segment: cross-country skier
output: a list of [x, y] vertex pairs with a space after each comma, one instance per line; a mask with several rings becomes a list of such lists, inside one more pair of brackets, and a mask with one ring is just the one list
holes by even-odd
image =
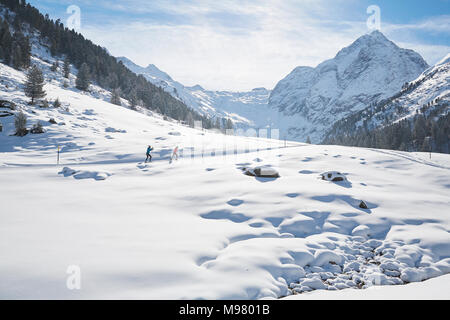
[[175, 157], [176, 160], [178, 160], [178, 152], [179, 148], [177, 145], [173, 151], [171, 159], [172, 161]]
[[146, 164], [149, 159], [151, 163], [152, 159], [151, 152], [153, 149], [154, 148], [149, 145], [147, 149], [146, 155], [146, 159], [145, 162]]

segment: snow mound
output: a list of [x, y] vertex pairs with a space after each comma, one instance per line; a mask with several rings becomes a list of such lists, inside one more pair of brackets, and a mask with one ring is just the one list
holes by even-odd
[[257, 166], [259, 167], [251, 168], [247, 168], [245, 169], [245, 173], [246, 175], [259, 177], [266, 178], [279, 178], [280, 176], [279, 172], [275, 169], [271, 167], [263, 166]]
[[342, 173], [335, 171], [329, 171], [331, 172], [326, 172], [321, 174], [322, 180], [325, 180], [335, 182], [347, 181], [347, 178]]
[[72, 176], [76, 179], [93, 179], [98, 181], [102, 180], [106, 180], [112, 174], [105, 172], [95, 171], [75, 170], [71, 168], [67, 167], [65, 167], [57, 174], [61, 174], [65, 176], [64, 177]]
[[105, 132], [112, 133], [127, 133], [127, 131], [125, 130], [118, 129], [111, 127], [107, 127], [106, 129], [105, 127]]

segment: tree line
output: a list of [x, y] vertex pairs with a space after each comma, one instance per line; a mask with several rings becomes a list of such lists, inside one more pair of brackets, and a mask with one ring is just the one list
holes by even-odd
[[383, 149], [388, 149], [406, 151], [411, 151], [450, 153], [450, 112], [445, 115], [437, 118], [435, 114], [426, 115], [422, 114], [417, 114], [411, 119], [404, 119], [396, 123], [370, 131], [366, 128], [360, 127], [355, 133], [342, 135], [335, 137], [330, 137], [323, 142], [325, 144], [335, 144], [349, 146], [365, 147]]
[[7, 12], [5, 15], [5, 19], [0, 18], [0, 60], [6, 64], [18, 70], [27, 68], [30, 66], [31, 52], [31, 47], [29, 38], [25, 36], [22, 30], [21, 25], [17, 16], [13, 20], [14, 32], [12, 32], [8, 21], [10, 18]]

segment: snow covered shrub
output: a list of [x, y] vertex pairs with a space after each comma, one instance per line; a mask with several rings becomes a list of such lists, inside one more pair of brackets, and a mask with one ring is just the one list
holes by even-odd
[[44, 130], [40, 121], [37, 122], [37, 123], [33, 125], [32, 129], [29, 131], [33, 134], [40, 134], [44, 133]]
[[50, 69], [52, 72], [56, 72], [59, 66], [58, 62], [54, 62], [50, 68]]
[[64, 81], [63, 86], [64, 88], [68, 88], [69, 86], [69, 82], [68, 81]]
[[113, 89], [111, 95], [111, 101], [109, 101], [113, 104], [121, 106], [121, 102], [120, 91], [119, 89]]
[[16, 131], [15, 135], [20, 136], [25, 136], [28, 132], [28, 130], [26, 128], [27, 118], [25, 114], [21, 111], [15, 116], [15, 118], [14, 122]]
[[56, 108], [60, 108], [61, 106], [61, 104], [58, 98], [54, 101], [53, 106]]
[[42, 108], [48, 108], [49, 106], [48, 100], [46, 99], [44, 100], [43, 100], [40, 106]]

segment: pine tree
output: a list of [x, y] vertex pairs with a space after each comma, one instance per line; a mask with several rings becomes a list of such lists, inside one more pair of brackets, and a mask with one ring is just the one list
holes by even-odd
[[86, 63], [83, 63], [80, 68], [77, 75], [76, 82], [76, 88], [83, 91], [88, 91], [90, 84], [90, 73], [89, 68]]
[[230, 130], [234, 128], [234, 126], [232, 121], [229, 117], [227, 120], [226, 127], [226, 129]]
[[17, 31], [14, 33], [13, 42], [11, 43], [10, 56], [10, 62], [15, 69], [19, 70], [23, 68], [28, 68], [30, 64], [31, 54], [31, 47], [28, 38], [24, 36], [21, 31]]
[[53, 64], [52, 62], [52, 65], [50, 69], [52, 72], [56, 72], [59, 65], [58, 66], [58, 62], [54, 62]]
[[116, 88], [117, 89], [113, 89], [112, 92], [111, 101], [109, 101], [113, 104], [121, 106], [121, 103], [120, 90]]
[[15, 124], [16, 131], [16, 135], [19, 136], [23, 136], [27, 134], [28, 132], [26, 128], [27, 118], [25, 114], [21, 111], [15, 116], [14, 124]]
[[70, 62], [68, 58], [66, 57], [64, 61], [63, 71], [64, 73], [64, 77], [68, 79], [70, 74]]
[[431, 152], [431, 141], [430, 137], [426, 137], [423, 141], [421, 148], [421, 150], [419, 151], [426, 152]]
[[221, 129], [220, 121], [219, 118], [216, 118], [215, 124], [214, 127], [218, 129]]
[[24, 89], [26, 96], [31, 97], [31, 104], [34, 104], [35, 99], [39, 99], [44, 97], [47, 95], [43, 89], [44, 83], [44, 77], [42, 71], [35, 64], [28, 71]]
[[418, 115], [414, 123], [413, 134], [413, 138], [416, 140], [417, 146], [421, 146], [426, 136], [426, 123], [425, 119], [423, 115]]
[[[3, 61], [6, 65], [10, 65], [11, 61], [11, 50], [12, 52], [11, 44], [9, 41], [12, 39], [10, 35], [7, 34], [9, 33], [4, 33], [6, 34], [2, 37], [5, 39], [0, 41], [2, 45], [1, 45], [3, 57]], [[4, 46], [3, 44], [4, 42]]]
[[5, 19], [3, 22], [1, 29], [0, 38], [0, 43], [2, 50], [3, 57], [2, 57], [5, 64], [9, 65], [11, 61], [11, 55], [13, 40], [7, 20]]
[[19, 45], [15, 44], [17, 45], [14, 45], [12, 53], [12, 67], [18, 70], [21, 68], [22, 64], [22, 51]]
[[191, 112], [188, 112], [186, 115], [185, 120], [188, 125], [189, 126], [193, 128], [194, 126], [194, 120], [193, 116]]
[[58, 97], [54, 102], [53, 104], [54, 108], [60, 108], [61, 106], [61, 104]]
[[135, 110], [137, 109], [138, 99], [137, 97], [136, 90], [132, 90], [129, 97], [130, 109]]
[[29, 38], [22, 35], [22, 36], [19, 40], [19, 44], [21, 48], [22, 63], [21, 67], [24, 68], [29, 68], [29, 67], [31, 63], [31, 46]]

